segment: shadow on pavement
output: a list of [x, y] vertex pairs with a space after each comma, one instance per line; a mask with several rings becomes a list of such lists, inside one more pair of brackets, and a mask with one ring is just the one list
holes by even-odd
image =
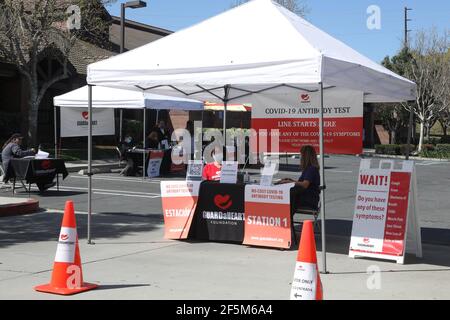
[[132, 284], [114, 285], [102, 285], [104, 284], [97, 286], [96, 290], [106, 290], [119, 289], [137, 287], [148, 287], [152, 285], [148, 284]]
[[[429, 228], [421, 227], [423, 258], [418, 258], [413, 255], [407, 254], [405, 258], [405, 264], [409, 265], [420, 264], [426, 264], [450, 267], [450, 229]], [[335, 220], [331, 219], [326, 221], [326, 248], [327, 252], [337, 254], [348, 255], [351, 237], [352, 221], [344, 220]], [[322, 241], [320, 232], [315, 230], [316, 247], [319, 256], [322, 249]], [[298, 240], [301, 236], [302, 223], [296, 223], [295, 228]], [[298, 250], [298, 244], [293, 246], [292, 250]], [[363, 258], [368, 260], [379, 261], [379, 259], [375, 259]], [[422, 271], [433, 271], [431, 270], [419, 270]]]
[[[45, 212], [18, 216], [5, 217], [1, 218], [0, 237], [0, 248], [6, 247], [18, 244], [25, 243], [45, 241], [56, 241], [60, 231], [63, 215], [59, 213]], [[96, 238], [103, 238], [116, 239], [129, 234], [140, 232], [149, 232], [163, 227], [162, 220], [159, 216], [151, 217], [152, 216], [136, 215], [131, 213], [115, 214], [103, 214], [100, 213], [92, 215], [91, 226], [91, 235]], [[87, 238], [87, 220], [88, 216], [84, 214], [76, 214], [78, 236], [81, 240]]]

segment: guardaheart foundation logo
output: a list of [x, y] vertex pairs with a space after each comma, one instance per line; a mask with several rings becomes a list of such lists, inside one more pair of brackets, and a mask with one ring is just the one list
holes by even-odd
[[45, 160], [43, 161], [42, 161], [41, 165], [42, 169], [46, 170], [50, 168], [51, 166], [51, 162], [49, 160]]
[[231, 207], [232, 203], [232, 199], [231, 199], [230, 195], [219, 195], [221, 194], [214, 196], [214, 202], [216, 206], [223, 210], [226, 210]]
[[301, 94], [300, 97], [302, 103], [306, 103], [310, 102], [310, 95], [308, 94]]

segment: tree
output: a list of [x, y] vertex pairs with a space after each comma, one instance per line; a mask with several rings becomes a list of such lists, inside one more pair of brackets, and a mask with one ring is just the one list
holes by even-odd
[[[398, 138], [401, 129], [407, 127], [409, 122], [409, 114], [402, 104], [390, 103], [392, 104], [381, 104], [376, 107], [378, 117], [380, 118], [385, 129], [389, 131], [390, 143], [395, 144], [399, 143]], [[408, 67], [413, 58], [408, 49], [404, 48], [396, 55], [391, 58], [389, 56], [385, 57], [381, 64], [388, 69], [404, 77], [408, 69]]]
[[446, 62], [446, 55], [449, 49], [449, 34], [448, 29], [440, 36], [435, 29], [428, 31], [421, 31], [417, 33], [412, 45], [410, 52], [413, 58], [406, 68], [405, 73], [406, 77], [415, 82], [417, 86], [416, 100], [414, 104], [403, 104], [407, 110], [413, 110], [420, 124], [420, 134], [418, 152], [422, 151], [422, 147], [424, 140], [425, 128], [429, 132], [432, 124], [435, 123], [439, 116], [445, 109], [445, 104], [439, 103], [448, 91], [449, 79], [448, 65]]
[[[444, 137], [446, 137], [448, 128], [450, 128], [450, 80], [447, 83], [447, 88], [444, 93], [439, 99], [438, 103], [442, 106], [442, 111], [440, 112], [438, 120], [442, 128]], [[445, 63], [443, 67], [445, 72], [447, 73], [446, 78], [449, 79], [450, 77], [449, 72], [450, 74], [450, 49], [446, 53]]]
[[[0, 0], [0, 58], [9, 63], [14, 64], [29, 86], [28, 115], [28, 127], [27, 138], [29, 145], [36, 145], [38, 116], [39, 106], [47, 90], [54, 84], [69, 77], [68, 62], [68, 55], [77, 37], [98, 38], [105, 39], [105, 22], [99, 19], [104, 11], [102, 6], [114, 0], [97, 1], [87, 0], [70, 1], [64, 0]], [[50, 59], [51, 63], [55, 62], [60, 68], [50, 77], [42, 77], [39, 72], [39, 63], [44, 59]], [[68, 10], [71, 4], [78, 4], [78, 11]]]
[[399, 138], [400, 130], [408, 126], [409, 118], [409, 114], [407, 110], [400, 104], [382, 104], [376, 106], [376, 110], [378, 118], [382, 121], [383, 127], [389, 132], [389, 136], [390, 144], [396, 144], [400, 143]]
[[[307, 13], [309, 9], [306, 4], [302, 1], [298, 0], [274, 0], [278, 3], [285, 7], [289, 10], [295, 13], [300, 16], [304, 17]], [[232, 7], [235, 7], [245, 3], [249, 1], [250, 0], [236, 0], [232, 5]]]

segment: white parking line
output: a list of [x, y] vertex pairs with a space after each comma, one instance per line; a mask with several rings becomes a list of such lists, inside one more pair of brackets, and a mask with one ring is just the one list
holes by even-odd
[[[131, 191], [114, 190], [96, 189], [92, 189], [94, 195], [95, 194], [107, 195], [120, 196], [126, 197], [145, 198], [153, 199], [156, 198], [160, 198], [160, 194], [152, 193], [135, 192]], [[61, 191], [75, 191], [73, 190], [87, 191], [88, 189], [89, 188], [71, 187], [65, 187], [65, 186], [58, 189]], [[49, 189], [49, 190], [53, 191], [57, 191], [57, 189], [58, 188], [54, 187]], [[38, 190], [38, 188], [32, 186], [32, 190]]]
[[[162, 181], [157, 179], [147, 180], [141, 180], [143, 179], [138, 177], [134, 178], [124, 178], [120, 177], [114, 178], [116, 177], [93, 177], [93, 180], [115, 181], [133, 182], [142, 183], [154, 184], [158, 184]], [[70, 178], [84, 179], [88, 179], [88, 177], [84, 176], [69, 175]]]
[[[100, 189], [92, 188], [92, 191], [103, 192], [113, 192], [124, 194], [141, 195], [156, 196], [160, 196], [160, 194], [158, 193], [151, 193], [132, 191], [117, 190], [105, 189]], [[83, 190], [88, 190], [88, 188], [84, 187], [75, 187], [63, 186], [59, 188], [61, 189], [64, 188], [64, 189]], [[57, 190], [56, 187], [54, 187], [50, 189], [53, 190]]]

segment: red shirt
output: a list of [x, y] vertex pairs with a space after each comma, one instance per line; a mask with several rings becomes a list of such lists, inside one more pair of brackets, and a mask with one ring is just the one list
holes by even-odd
[[221, 168], [222, 167], [217, 167], [215, 163], [213, 161], [212, 163], [208, 163], [208, 164], [204, 166], [202, 175], [204, 180], [220, 180]]

